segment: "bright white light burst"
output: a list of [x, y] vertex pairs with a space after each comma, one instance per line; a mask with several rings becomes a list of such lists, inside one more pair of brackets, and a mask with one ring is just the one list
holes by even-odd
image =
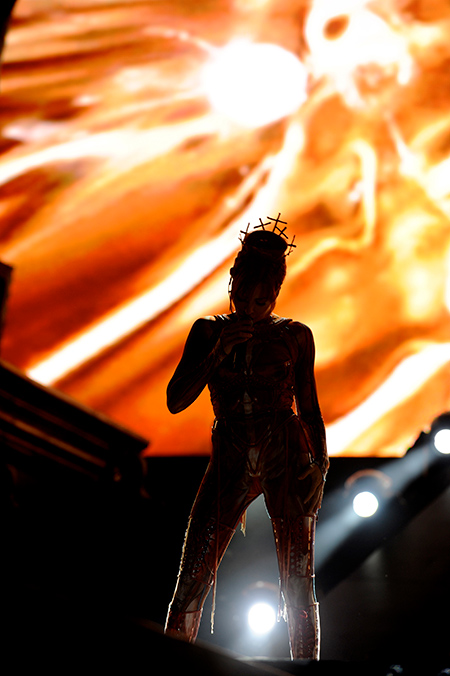
[[251, 607], [248, 614], [248, 623], [253, 633], [260, 635], [270, 632], [276, 623], [276, 612], [272, 606], [264, 602], [260, 602]]
[[436, 448], [440, 453], [445, 454], [450, 454], [450, 429], [442, 429], [437, 432], [434, 436], [434, 444]]
[[274, 122], [295, 112], [306, 99], [307, 72], [300, 60], [291, 52], [277, 45], [266, 43], [253, 43], [246, 41], [234, 41], [222, 49], [218, 50], [216, 55], [204, 70], [203, 81], [207, 96], [213, 108], [233, 121], [247, 128], [256, 128]]
[[372, 516], [377, 511], [379, 503], [376, 497], [372, 492], [365, 491], [356, 495], [353, 501], [353, 508], [356, 514], [361, 517], [366, 518]]

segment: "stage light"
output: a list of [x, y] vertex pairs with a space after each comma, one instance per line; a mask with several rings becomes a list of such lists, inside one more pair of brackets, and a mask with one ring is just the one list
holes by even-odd
[[268, 634], [273, 628], [276, 622], [276, 612], [274, 608], [267, 603], [261, 602], [253, 605], [250, 609], [248, 615], [248, 623], [252, 632], [258, 635]]
[[352, 506], [355, 514], [360, 517], [367, 518], [375, 515], [382, 504], [386, 502], [392, 495], [392, 479], [384, 473], [378, 470], [371, 469], [359, 471], [351, 475], [345, 482], [345, 491], [347, 498]]
[[433, 442], [436, 449], [441, 453], [446, 455], [450, 453], [450, 429], [442, 429], [437, 432], [434, 437]]
[[437, 417], [432, 423], [430, 431], [430, 435], [434, 449], [440, 454], [445, 455], [450, 455], [450, 413], [444, 413]]
[[450, 454], [450, 429], [442, 429], [437, 432], [434, 436], [433, 442], [435, 447], [440, 453], [445, 454]]
[[366, 518], [373, 516], [378, 509], [379, 505], [378, 499], [374, 494], [369, 491], [362, 491], [355, 496], [353, 500], [353, 508], [356, 514], [361, 517]]

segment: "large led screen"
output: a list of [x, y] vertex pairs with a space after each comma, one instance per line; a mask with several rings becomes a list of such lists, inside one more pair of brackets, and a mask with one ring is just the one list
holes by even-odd
[[212, 414], [207, 391], [186, 411], [172, 417], [165, 407], [165, 388], [179, 358], [188, 331], [196, 317], [228, 311], [228, 272], [239, 245], [239, 230], [280, 214], [297, 246], [288, 259], [288, 273], [276, 311], [310, 325], [316, 340], [316, 377], [331, 455], [401, 455], [438, 414], [450, 408], [450, 221], [450, 7], [446, 1], [276, 0], [17, 0], [7, 35], [1, 77], [0, 200], [1, 260], [15, 268], [2, 339], [2, 357], [39, 382], [58, 389], [151, 440], [148, 454], [208, 454]]

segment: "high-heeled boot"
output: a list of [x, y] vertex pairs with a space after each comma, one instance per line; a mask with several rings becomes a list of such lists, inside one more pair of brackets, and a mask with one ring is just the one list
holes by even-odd
[[176, 590], [173, 598], [169, 606], [165, 628], [165, 633], [173, 636], [178, 636], [190, 642], [194, 642], [196, 640], [200, 625], [203, 609], [204, 602], [210, 590], [210, 584], [184, 576], [184, 578], [179, 578]]
[[280, 573], [280, 596], [284, 599], [285, 609], [283, 615], [288, 623], [288, 627], [292, 659], [319, 659], [320, 645], [320, 625], [318, 604], [315, 595], [314, 580], [314, 556], [315, 516], [300, 516], [295, 518], [283, 519], [272, 519]]
[[307, 607], [302, 608], [286, 605], [285, 609], [287, 617], [289, 636], [290, 650], [292, 659], [302, 659], [319, 660], [320, 656], [320, 629], [319, 606], [317, 602]]
[[[216, 519], [210, 519], [204, 524], [196, 519], [191, 519], [188, 526], [180, 566], [177, 583], [172, 601], [169, 608], [164, 632], [178, 635], [192, 642], [197, 638], [204, 603], [215, 581], [217, 568], [225, 550], [235, 530], [222, 524], [217, 525]], [[213, 626], [213, 616], [210, 624]]]

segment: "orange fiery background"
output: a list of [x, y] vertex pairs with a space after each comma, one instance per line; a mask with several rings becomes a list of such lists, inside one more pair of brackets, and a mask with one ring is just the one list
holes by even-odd
[[331, 454], [401, 455], [436, 415], [450, 408], [450, 222], [450, 7], [445, 0], [389, 1], [189, 0], [18, 0], [7, 36], [2, 68], [0, 162], [0, 259], [14, 267], [1, 355], [39, 382], [53, 386], [150, 439], [149, 454], [208, 454], [212, 414], [206, 391], [188, 411], [172, 417], [165, 408], [165, 387], [179, 358], [189, 327], [198, 316], [227, 311], [228, 271], [238, 246], [239, 229], [280, 212], [296, 242], [276, 312], [310, 324], [317, 342], [316, 375]]

